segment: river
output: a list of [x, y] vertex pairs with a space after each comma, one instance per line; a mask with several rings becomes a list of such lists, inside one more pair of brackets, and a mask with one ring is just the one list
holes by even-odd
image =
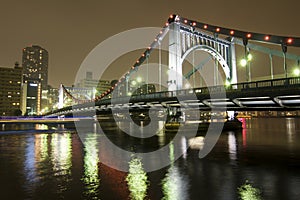
[[[119, 171], [106, 164], [108, 160], [116, 159], [109, 153], [109, 149], [101, 148], [101, 140], [94, 131], [86, 131], [83, 143], [75, 129], [64, 129], [48, 131], [37, 127], [25, 131], [19, 130], [15, 131], [3, 128], [0, 132], [0, 199], [105, 199], [177, 199], [181, 200], [216, 199], [238, 199], [240, 194], [238, 188], [247, 183], [249, 188], [258, 192], [257, 198], [268, 199], [300, 199], [300, 118], [255, 118], [251, 119], [243, 119], [244, 130], [223, 132], [211, 152], [205, 157], [200, 159], [198, 145], [183, 152], [177, 161], [171, 151], [177, 151], [177, 145], [170, 146], [169, 155], [165, 158], [170, 160], [170, 165], [148, 172], [144, 170], [144, 165], [138, 158], [133, 156], [131, 161], [126, 164], [130, 172]], [[161, 132], [152, 139], [138, 142], [123, 134], [112, 125], [108, 134], [111, 141], [123, 149], [130, 149], [138, 152], [149, 152], [166, 145], [172, 143], [173, 133]], [[108, 157], [105, 162], [101, 161], [106, 153]], [[201, 143], [202, 136], [197, 136]], [[188, 144], [185, 140], [182, 145]], [[99, 157], [100, 152], [104, 156]]]

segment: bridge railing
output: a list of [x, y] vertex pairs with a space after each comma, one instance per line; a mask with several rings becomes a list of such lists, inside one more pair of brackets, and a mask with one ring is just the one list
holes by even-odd
[[129, 102], [140, 102], [144, 101], [145, 102], [150, 100], [158, 101], [161, 99], [177, 97], [184, 96], [189, 96], [193, 94], [209, 94], [214, 93], [216, 94], [222, 92], [234, 92], [251, 90], [259, 88], [271, 89], [276, 88], [288, 88], [288, 87], [292, 88], [300, 86], [300, 77], [289, 77], [291, 78], [276, 79], [270, 80], [266, 80], [251, 82], [246, 82], [234, 84], [227, 86], [222, 85], [209, 87], [204, 87], [188, 89], [181, 90], [175, 91], [165, 91], [153, 93], [138, 95], [118, 97], [114, 98], [114, 100], [110, 99], [103, 99], [94, 103], [93, 102], [89, 103], [80, 104], [63, 108], [49, 113], [47, 114], [58, 113], [72, 110], [72, 108], [82, 108], [91, 106], [95, 105], [99, 106], [100, 105], [107, 105], [116, 103]]
[[245, 82], [241, 83], [233, 84], [228, 87], [229, 86], [220, 85], [216, 86], [204, 87], [188, 89], [173, 91], [165, 91], [153, 93], [144, 94], [140, 95], [133, 95], [129, 97], [118, 97], [118, 101], [120, 101], [130, 98], [130, 101], [145, 101], [151, 99], [159, 99], [171, 97], [187, 96], [193, 94], [212, 94], [220, 93], [228, 91], [233, 91], [244, 90], [260, 88], [286, 87], [291, 87], [296, 85], [300, 85], [300, 77], [291, 77], [291, 78], [284, 79], [286, 78], [280, 79], [266, 80], [251, 82]]

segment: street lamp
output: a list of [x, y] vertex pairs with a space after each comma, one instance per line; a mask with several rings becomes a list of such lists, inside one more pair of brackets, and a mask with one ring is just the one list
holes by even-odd
[[240, 64], [243, 68], [244, 67], [247, 65], [247, 61], [244, 57], [242, 60], [241, 58]]
[[300, 74], [300, 69], [299, 68], [295, 68], [293, 72], [293, 73], [295, 76], [299, 76]]
[[142, 82], [142, 78], [141, 77], [137, 77], [136, 79], [138, 83], [141, 83]]

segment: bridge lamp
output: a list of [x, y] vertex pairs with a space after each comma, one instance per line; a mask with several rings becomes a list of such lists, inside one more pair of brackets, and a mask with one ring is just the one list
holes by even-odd
[[188, 89], [192, 86], [188, 83], [185, 84], [185, 89]]
[[299, 68], [295, 68], [297, 69], [294, 69], [293, 73], [295, 76], [299, 76], [300, 74], [300, 69]]
[[247, 57], [247, 61], [251, 61], [253, 58], [252, 54], [250, 53], [248, 53]]
[[247, 61], [244, 57], [240, 62], [240, 64], [242, 67], [246, 67], [247, 63]]
[[136, 79], [138, 83], [141, 83], [142, 82], [142, 78], [141, 77], [137, 77], [137, 79]]
[[137, 83], [134, 79], [131, 83], [134, 87]]

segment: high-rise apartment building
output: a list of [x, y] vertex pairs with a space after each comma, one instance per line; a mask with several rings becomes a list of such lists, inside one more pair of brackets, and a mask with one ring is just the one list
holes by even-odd
[[16, 63], [14, 68], [8, 68], [0, 67], [0, 115], [5, 116], [9, 116], [16, 115], [20, 109], [21, 103], [21, 95], [22, 73], [22, 68], [18, 66], [20, 64]]
[[35, 45], [33, 45], [23, 49], [22, 62], [23, 71], [24, 81], [29, 80], [40, 80], [41, 85], [41, 89], [47, 90], [48, 80], [48, 51], [39, 46]]

